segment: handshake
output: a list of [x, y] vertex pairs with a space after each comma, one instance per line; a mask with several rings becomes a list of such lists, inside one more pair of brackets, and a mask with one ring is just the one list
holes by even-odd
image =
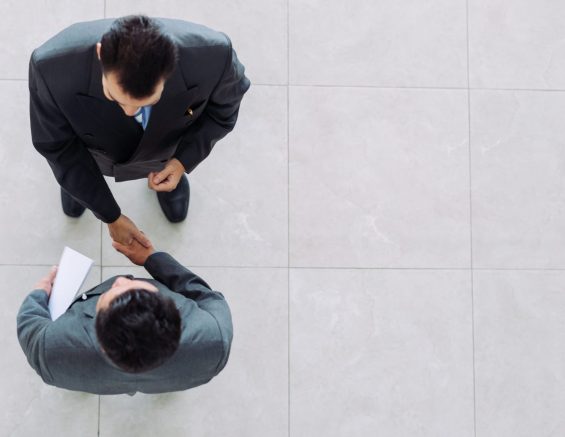
[[[153, 249], [150, 241], [137, 227], [132, 220], [122, 214], [118, 219], [108, 225], [109, 232], [112, 239], [114, 248], [128, 257], [133, 262], [139, 265], [143, 265], [146, 258], [140, 258], [150, 250], [149, 254], [153, 253]], [[160, 194], [174, 191], [180, 183], [185, 171], [183, 164], [178, 159], [174, 158], [167, 162], [166, 166], [162, 171], [149, 173], [147, 177], [148, 187]], [[165, 214], [171, 221], [179, 221], [178, 217], [172, 220], [164, 210]], [[143, 259], [143, 261], [137, 262], [133, 259]], [[186, 207], [183, 218], [186, 216]], [[184, 183], [187, 185], [186, 178]], [[132, 253], [131, 257], [128, 253]]]
[[113, 241], [112, 245], [116, 250], [124, 255], [133, 263], [140, 266], [144, 265], [147, 259], [155, 250], [150, 240], [137, 227], [127, 216], [121, 215], [115, 222], [108, 224], [109, 232]]

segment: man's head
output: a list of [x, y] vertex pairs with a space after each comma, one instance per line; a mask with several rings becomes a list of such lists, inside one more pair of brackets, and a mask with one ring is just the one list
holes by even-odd
[[109, 290], [101, 295], [97, 303], [95, 324], [97, 337], [102, 349], [112, 362], [125, 371], [137, 373], [149, 370], [157, 367], [167, 360], [177, 350], [181, 332], [181, 322], [180, 315], [172, 299], [162, 296], [152, 284], [146, 281], [129, 279], [124, 277], [118, 277]]
[[163, 33], [157, 23], [151, 18], [144, 16], [127, 16], [115, 20], [110, 28], [102, 37], [101, 41], [97, 45], [97, 52], [102, 66], [103, 76], [103, 89], [107, 98], [117, 102], [128, 116], [134, 115], [140, 107], [155, 104], [161, 96], [165, 81], [173, 71], [176, 64], [178, 53], [177, 47], [170, 37]]

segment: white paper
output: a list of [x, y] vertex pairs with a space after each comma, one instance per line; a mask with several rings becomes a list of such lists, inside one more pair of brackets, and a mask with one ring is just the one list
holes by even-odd
[[52, 320], [55, 320], [63, 314], [69, 307], [87, 276], [94, 261], [69, 247], [65, 247], [59, 263], [58, 268], [49, 301], [49, 308]]

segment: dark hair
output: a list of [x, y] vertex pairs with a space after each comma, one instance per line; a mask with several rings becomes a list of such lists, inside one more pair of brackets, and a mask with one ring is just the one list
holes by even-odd
[[100, 57], [103, 71], [115, 73], [119, 83], [125, 93], [135, 98], [144, 98], [152, 95], [159, 80], [168, 78], [173, 71], [177, 60], [178, 50], [171, 38], [162, 32], [157, 22], [149, 17], [141, 15], [134, 15], [116, 19], [109, 30], [102, 36]]
[[140, 289], [132, 289], [119, 295], [112, 300], [107, 308], [99, 311], [96, 316], [95, 324], [97, 337], [104, 351], [111, 361], [123, 370], [134, 373], [146, 371], [157, 367], [167, 360], [177, 350], [181, 332], [181, 322], [180, 315], [172, 299], [165, 297], [158, 293]]

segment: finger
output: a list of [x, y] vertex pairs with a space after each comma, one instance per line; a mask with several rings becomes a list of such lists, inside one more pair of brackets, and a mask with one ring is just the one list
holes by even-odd
[[172, 173], [169, 169], [165, 168], [165, 169], [158, 173], [153, 177], [153, 182], [156, 184], [160, 184], [164, 181], [169, 178], [169, 177]]
[[154, 183], [153, 181], [148, 181], [148, 185], [149, 189], [156, 191], [158, 191], [158, 189], [159, 185]]
[[112, 244], [113, 247], [119, 252], [127, 256], [129, 251], [128, 247], [116, 241], [113, 241]]
[[146, 248], [150, 248], [151, 247], [151, 243], [149, 239], [140, 231], [139, 231], [135, 239], [142, 245]]
[[57, 266], [52, 266], [48, 275], [49, 281], [52, 282], [56, 276], [58, 268]]
[[154, 175], [152, 179], [153, 184], [158, 184], [160, 183], [163, 178], [164, 180], [166, 176], [159, 173], [158, 173]]
[[173, 184], [169, 181], [167, 181], [160, 184], [154, 186], [153, 190], [157, 192], [169, 192], [173, 190], [174, 189]]

